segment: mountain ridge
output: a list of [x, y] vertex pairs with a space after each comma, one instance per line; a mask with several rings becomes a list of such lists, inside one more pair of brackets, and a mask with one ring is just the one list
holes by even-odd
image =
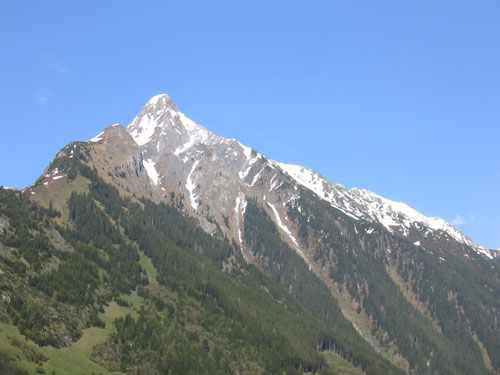
[[[393, 231], [395, 226], [402, 234], [407, 235], [409, 227], [417, 223], [422, 225], [433, 231], [441, 230], [458, 242], [471, 246], [476, 251], [491, 259], [499, 255], [498, 253], [480, 246], [451, 224], [438, 217], [427, 217], [405, 203], [392, 201], [365, 189], [354, 188], [347, 190], [342, 185], [329, 182], [317, 172], [311, 169], [296, 165], [287, 164], [268, 159], [273, 165], [277, 166], [287, 173], [298, 183], [316, 193], [320, 198], [325, 199], [336, 208], [353, 217], [376, 221], [385, 226], [389, 231]], [[214, 134], [202, 126], [195, 123], [182, 113], [170, 97], [166, 94], [160, 94], [153, 97], [147, 102], [139, 113], [126, 128], [141, 148], [151, 142], [156, 142], [156, 149], [158, 153], [166, 149], [165, 145], [161, 145], [159, 138], [166, 138], [173, 133], [164, 128], [170, 126], [175, 130], [181, 141], [173, 151], [174, 155], [179, 156], [198, 144], [207, 144], [235, 142], [241, 147], [248, 163], [237, 173], [241, 180], [245, 179], [254, 163], [263, 157], [258, 151], [252, 159], [252, 148], [248, 147], [233, 139], [228, 139]], [[144, 165], [152, 181], [158, 184], [159, 174], [155, 167], [154, 157], [144, 160]], [[161, 129], [160, 135], [153, 137], [157, 129]], [[195, 201], [194, 196], [190, 194], [192, 207]], [[259, 177], [254, 175], [251, 185]], [[145, 149], [151, 154], [151, 146]], [[194, 186], [189, 183], [190, 193]], [[186, 132], [180, 131], [182, 126]]]

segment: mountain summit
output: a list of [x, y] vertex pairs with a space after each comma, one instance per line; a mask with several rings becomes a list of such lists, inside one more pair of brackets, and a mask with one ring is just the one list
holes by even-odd
[[[170, 146], [174, 141], [178, 144], [189, 144], [189, 142], [203, 142], [211, 135], [208, 131], [190, 120], [182, 113], [178, 109], [174, 102], [165, 94], [155, 96], [149, 100], [145, 106], [127, 128], [139, 146], [143, 146], [155, 141], [158, 152], [160, 152], [159, 145], [166, 142], [165, 146]], [[182, 149], [177, 148], [173, 151], [178, 154], [182, 152]]]

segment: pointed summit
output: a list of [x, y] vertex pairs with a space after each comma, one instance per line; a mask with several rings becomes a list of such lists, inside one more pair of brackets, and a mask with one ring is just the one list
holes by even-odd
[[182, 113], [167, 94], [159, 94], [150, 99], [127, 128], [128, 131], [132, 136], [138, 145], [152, 158], [161, 151], [172, 151], [177, 155], [186, 151], [196, 144], [205, 142], [210, 138], [215, 136], [205, 128], [197, 124]]
[[127, 129], [139, 146], [141, 146], [149, 142], [156, 130], [160, 125], [167, 124], [180, 113], [177, 107], [170, 97], [166, 94], [160, 94], [151, 98], [145, 105], [139, 113], [129, 125]]
[[156, 108], [158, 110], [165, 109], [163, 110], [170, 109], [171, 109], [178, 113], [179, 110], [176, 105], [170, 97], [166, 94], [158, 94], [150, 99], [146, 104], [143, 110], [147, 108], [152, 107]]

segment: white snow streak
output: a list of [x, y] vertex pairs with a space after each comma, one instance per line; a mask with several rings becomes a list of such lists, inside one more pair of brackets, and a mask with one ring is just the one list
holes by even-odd
[[279, 181], [278, 180], [274, 181], [274, 180], [277, 176], [277, 174], [273, 175], [273, 176], [270, 181], [270, 185], [269, 192], [270, 192], [275, 188]]
[[251, 148], [244, 145], [238, 141], [236, 141], [243, 150], [243, 152], [248, 162], [250, 160], [251, 156], [252, 149]]
[[155, 167], [155, 162], [150, 159], [146, 160], [142, 160], [147, 173], [155, 185], [158, 185], [159, 179], [159, 174]]
[[95, 142], [93, 143], [101, 141], [104, 138], [100, 137], [104, 134], [104, 131], [101, 132], [97, 135], [88, 141], [91, 142]]
[[[238, 172], [240, 179], [244, 180], [249, 173], [253, 165], [262, 157], [261, 154], [258, 154], [254, 157], [253, 158], [245, 154], [247, 158], [247, 160], [245, 164], [246, 165], [246, 169], [243, 171]], [[240, 144], [242, 147], [246, 147], [244, 146]]]
[[255, 175], [251, 184], [251, 186], [255, 186], [254, 185], [256, 182], [260, 177], [265, 168], [265, 166]]
[[311, 266], [308, 260], [303, 252], [300, 248], [296, 239], [288, 228], [282, 221], [277, 210], [274, 205], [269, 202], [266, 203], [272, 208], [270, 209], [272, 209], [276, 219], [276, 221], [279, 227], [287, 234], [290, 239], [294, 244], [298, 253], [305, 261], [308, 265], [311, 270]]
[[246, 176], [247, 176], [251, 169], [251, 166], [248, 166], [246, 170], [242, 171], [239, 171], [238, 174], [240, 179], [243, 180], [244, 180]]
[[174, 152], [175, 155], [178, 156], [190, 148], [195, 144], [195, 139], [188, 134], [189, 140], [184, 144], [176, 149]]
[[189, 191], [190, 195], [191, 206], [192, 206], [194, 210], [196, 210], [198, 206], [198, 202], [196, 201], [196, 197], [193, 192], [196, 186], [195, 182], [192, 179], [192, 175], [196, 168], [199, 163], [198, 159], [197, 161], [195, 161], [188, 175], [187, 180], [185, 187]]
[[241, 227], [242, 222], [243, 224], [244, 215], [246, 210], [247, 202], [243, 193], [239, 192], [237, 197], [236, 200], [236, 204], [234, 208], [234, 210], [236, 215], [236, 219], [239, 242], [241, 247], [243, 245], [243, 241]]

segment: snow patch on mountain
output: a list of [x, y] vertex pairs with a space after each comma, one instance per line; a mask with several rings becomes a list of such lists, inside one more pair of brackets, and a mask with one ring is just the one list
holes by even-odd
[[258, 180], [261, 176], [265, 168], [265, 167], [266, 166], [262, 167], [260, 171], [255, 175], [250, 186], [254, 186], [254, 185]]
[[248, 162], [251, 158], [252, 149], [246, 146], [239, 142], [240, 141], [235, 140], [235, 141], [243, 150], [243, 152]]
[[277, 174], [274, 174], [270, 181], [270, 185], [269, 192], [271, 192], [276, 186], [279, 182], [279, 181], [277, 178], [276, 180]]
[[58, 168], [54, 168], [56, 169], [53, 169], [50, 173], [44, 174], [44, 177], [50, 177], [55, 175], [59, 173], [59, 169]]
[[362, 213], [356, 211], [354, 207], [352, 207], [352, 200], [349, 196], [348, 191], [341, 185], [335, 185], [329, 182], [318, 173], [310, 169], [295, 165], [288, 164], [277, 162], [273, 162], [277, 165], [293, 179], [301, 185], [312, 191], [322, 199], [326, 200], [335, 208], [341, 211], [355, 220], [359, 220]]
[[196, 201], [196, 197], [194, 193], [194, 189], [196, 188], [196, 184], [192, 178], [193, 173], [198, 165], [200, 161], [196, 160], [193, 165], [188, 175], [186, 184], [185, 186], [188, 191], [190, 195], [190, 199], [192, 208], [195, 210], [197, 209], [199, 203]]
[[395, 202], [380, 196], [368, 190], [354, 188], [348, 191], [358, 203], [365, 208], [366, 215], [370, 218], [376, 220], [385, 226], [390, 231], [394, 227], [399, 227], [404, 235], [408, 235], [410, 229], [416, 222], [434, 231], [443, 231], [460, 243], [464, 243], [480, 253], [491, 259], [494, 257], [485, 249], [474, 242], [446, 221], [437, 217], [427, 217], [406, 204], [401, 202]]
[[101, 141], [103, 139], [102, 136], [103, 135], [105, 131], [101, 131], [100, 133], [88, 141], [91, 142], [95, 143]]
[[175, 150], [174, 153], [177, 156], [188, 150], [196, 144], [204, 143], [212, 134], [207, 130], [197, 124], [182, 113], [178, 112], [177, 114], [179, 117], [182, 124], [186, 130], [189, 138], [187, 142]]
[[158, 185], [159, 180], [160, 176], [157, 170], [156, 171], [155, 163], [150, 159], [146, 160], [143, 160], [143, 164], [149, 177], [152, 180], [155, 185]]
[[158, 125], [158, 123], [155, 118], [149, 115], [145, 115], [140, 118], [134, 125], [134, 129], [130, 133], [138, 145], [141, 146], [149, 142], [155, 131]]
[[[238, 174], [241, 180], [244, 180], [247, 176], [251, 170], [253, 166], [258, 160], [262, 158], [262, 155], [258, 153], [253, 157], [251, 157], [251, 149], [250, 149], [242, 145], [238, 142], [242, 147], [244, 147], [244, 153], [246, 157], [246, 161], [244, 165], [246, 169], [243, 171], [238, 172]], [[250, 150], [250, 152], [247, 151]]]
[[277, 162], [276, 162], [280, 167], [283, 170], [289, 174], [293, 178], [302, 185], [307, 188], [314, 192], [319, 196], [325, 199], [326, 195], [325, 189], [323, 185], [323, 180], [319, 174], [311, 170], [297, 165], [293, 165]]
[[241, 247], [243, 246], [243, 241], [242, 232], [241, 228], [246, 210], [247, 204], [247, 200], [246, 202], [245, 195], [241, 192], [239, 192], [237, 197], [236, 198], [236, 203], [234, 208], [237, 228], [239, 242]]

